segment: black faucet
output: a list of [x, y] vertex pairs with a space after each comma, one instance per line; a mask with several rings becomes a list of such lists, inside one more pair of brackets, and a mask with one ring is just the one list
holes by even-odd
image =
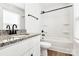
[[10, 25], [7, 25], [6, 28], [8, 28], [8, 26], [10, 31], [10, 26]]
[[16, 34], [16, 31], [18, 31], [14, 29], [14, 25], [17, 29], [17, 25], [15, 24], [13, 24], [12, 29], [12, 34]]
[[8, 25], [5, 27], [10, 29], [5, 31], [7, 31], [9, 35], [11, 34], [11, 30], [10, 25]]

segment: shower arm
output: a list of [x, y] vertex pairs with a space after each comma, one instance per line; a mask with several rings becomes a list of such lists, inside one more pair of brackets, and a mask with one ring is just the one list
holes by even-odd
[[37, 21], [38, 19], [38, 18], [30, 14], [27, 15], [30, 16], [36, 19]]
[[74, 5], [70, 5], [68, 6], [67, 6], [55, 9], [47, 11], [41, 11], [40, 15], [41, 14], [42, 14], [50, 12], [59, 10], [71, 7]]

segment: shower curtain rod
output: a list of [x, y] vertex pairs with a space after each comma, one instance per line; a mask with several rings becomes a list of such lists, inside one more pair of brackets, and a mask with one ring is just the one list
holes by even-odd
[[60, 10], [66, 8], [72, 7], [74, 5], [71, 5], [67, 6], [55, 9], [48, 11], [41, 11], [41, 15], [42, 14], [54, 11]]

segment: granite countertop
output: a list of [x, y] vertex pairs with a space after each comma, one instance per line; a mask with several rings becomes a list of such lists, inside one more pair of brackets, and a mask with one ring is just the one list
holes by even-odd
[[35, 33], [32, 33], [28, 34], [22, 34], [18, 35], [20, 34], [10, 35], [1, 35], [0, 38], [0, 47], [1, 47], [14, 43], [24, 40], [26, 40], [26, 39], [34, 37], [40, 35], [40, 33], [36, 34]]

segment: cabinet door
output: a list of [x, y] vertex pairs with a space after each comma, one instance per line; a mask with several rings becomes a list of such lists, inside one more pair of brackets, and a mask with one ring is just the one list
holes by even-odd
[[27, 53], [26, 51], [24, 56], [40, 56], [40, 50], [38, 46], [32, 48], [28, 50], [27, 49]]
[[30, 49], [26, 52], [25, 52], [24, 56], [33, 56], [34, 54], [33, 53], [33, 49]]
[[40, 56], [40, 36], [35, 36], [37, 37], [33, 37], [31, 42], [29, 43], [32, 43], [32, 48], [29, 49], [25, 51], [24, 56]]
[[0, 50], [0, 56], [20, 56], [24, 53], [24, 49], [21, 42], [20, 42], [6, 46], [1, 49]]
[[37, 46], [33, 48], [33, 56], [40, 56], [40, 51], [39, 46]]

